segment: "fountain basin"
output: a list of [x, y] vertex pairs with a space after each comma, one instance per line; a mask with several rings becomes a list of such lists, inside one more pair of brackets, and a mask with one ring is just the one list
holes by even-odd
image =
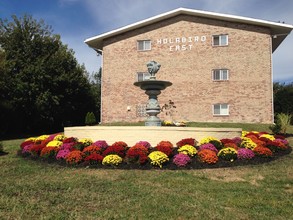
[[139, 87], [143, 90], [163, 90], [167, 87], [172, 85], [172, 83], [168, 81], [156, 80], [147, 80], [143, 81], [135, 82], [134, 85]]

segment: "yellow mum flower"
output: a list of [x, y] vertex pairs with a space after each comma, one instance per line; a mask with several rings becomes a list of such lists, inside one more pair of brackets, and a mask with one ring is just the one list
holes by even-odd
[[162, 168], [162, 164], [168, 161], [169, 161], [169, 160], [168, 156], [164, 153], [160, 151], [155, 151], [151, 153], [148, 156], [151, 161], [151, 164], [155, 166], [160, 166], [158, 167]]
[[120, 164], [121, 162], [122, 164], [122, 158], [120, 156], [112, 154], [110, 154], [103, 158], [102, 164], [105, 165], [116, 165], [116, 166]]
[[48, 135], [42, 135], [38, 137], [35, 139], [35, 142], [39, 142], [45, 140], [50, 136]]
[[242, 137], [242, 141], [240, 147], [249, 149], [253, 150], [256, 146], [257, 148], [257, 144], [253, 142], [250, 138], [244, 137]]
[[58, 148], [62, 146], [60, 145], [64, 144], [60, 141], [58, 141], [54, 140], [56, 141], [51, 141], [45, 146], [48, 147], [58, 147]]
[[201, 145], [209, 143], [212, 141], [215, 141], [221, 143], [220, 140], [217, 139], [213, 137], [208, 137], [204, 138], [200, 141], [199, 145]]
[[264, 134], [259, 137], [261, 138], [266, 138], [272, 141], [275, 140], [274, 136], [268, 134]]
[[81, 140], [77, 141], [85, 145], [86, 146], [88, 146], [92, 144], [93, 142], [91, 139], [87, 138], [82, 138], [84, 139], [79, 139]]
[[55, 136], [53, 140], [59, 141], [63, 141], [66, 137], [62, 134], [59, 134]]
[[26, 142], [27, 141], [31, 141], [36, 142], [36, 137], [32, 137], [28, 138], [24, 141]]
[[196, 155], [197, 151], [195, 147], [187, 144], [183, 146], [178, 149], [178, 152], [181, 153], [188, 155], [192, 157], [195, 155]]

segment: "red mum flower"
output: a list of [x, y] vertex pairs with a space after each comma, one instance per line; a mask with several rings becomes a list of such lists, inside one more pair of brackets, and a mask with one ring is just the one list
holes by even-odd
[[105, 150], [103, 153], [103, 155], [104, 157], [110, 154], [116, 154], [120, 156], [120, 157], [124, 157], [125, 155], [125, 151], [126, 151], [124, 147], [122, 145], [116, 144], [112, 144], [114, 145], [110, 146], [106, 149]]
[[259, 156], [264, 157], [271, 157], [273, 154], [271, 150], [269, 148], [265, 147], [261, 147], [257, 146], [257, 147], [253, 149], [254, 153]]
[[176, 143], [176, 146], [179, 148], [185, 145], [188, 145], [195, 146], [197, 142], [194, 138], [185, 138], [187, 139], [183, 139]]

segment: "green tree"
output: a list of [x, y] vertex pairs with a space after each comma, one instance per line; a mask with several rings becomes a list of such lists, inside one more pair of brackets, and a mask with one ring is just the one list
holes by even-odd
[[101, 84], [102, 68], [100, 68], [99, 71], [92, 74], [92, 77], [89, 77], [89, 79], [91, 86], [91, 93], [93, 94], [94, 98], [94, 100], [95, 106], [91, 106], [93, 107], [91, 111], [94, 112], [94, 115], [98, 116], [94, 118], [96, 118], [96, 121], [100, 121], [100, 117], [101, 97]]
[[[1, 99], [8, 101], [7, 105], [11, 108], [4, 124], [13, 124], [9, 128], [15, 132], [32, 131], [36, 129], [40, 131], [59, 130], [66, 125], [72, 125], [83, 124], [84, 120], [84, 114], [96, 106], [95, 99], [91, 86], [86, 76], [86, 71], [84, 66], [78, 64], [74, 56], [74, 52], [61, 42], [60, 36], [52, 33], [52, 28], [45, 24], [43, 20], [38, 21], [32, 18], [32, 16], [26, 15], [21, 18], [12, 15], [12, 21], [0, 19], [0, 47], [2, 50], [2, 67], [5, 73], [1, 79], [1, 84], [6, 85], [5, 90], [7, 90]], [[11, 120], [7, 123], [7, 119]]]
[[288, 84], [274, 83], [274, 107], [275, 113], [282, 113], [289, 114], [293, 115], [293, 83]]

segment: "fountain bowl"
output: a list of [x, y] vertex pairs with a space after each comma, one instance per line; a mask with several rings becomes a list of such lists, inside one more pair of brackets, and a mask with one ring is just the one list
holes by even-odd
[[167, 87], [171, 86], [172, 84], [172, 83], [168, 81], [156, 80], [146, 80], [144, 81], [139, 81], [134, 83], [135, 86], [139, 87], [143, 90], [163, 90]]

